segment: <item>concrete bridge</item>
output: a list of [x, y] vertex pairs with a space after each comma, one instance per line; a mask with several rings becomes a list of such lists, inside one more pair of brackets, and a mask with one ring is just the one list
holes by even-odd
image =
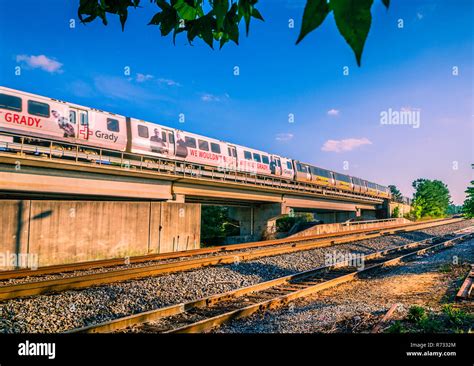
[[231, 217], [239, 221], [242, 236], [258, 240], [271, 218], [294, 211], [312, 212], [326, 223], [344, 221], [353, 217], [380, 218], [389, 217], [390, 202], [361, 194], [348, 193], [309, 184], [253, 175], [240, 175], [209, 169], [196, 165], [171, 164], [167, 162], [131, 162], [122, 156], [119, 164], [103, 164], [101, 160], [80, 161], [80, 159], [65, 159], [53, 152], [49, 155], [15, 154], [0, 151], [0, 198], [2, 230], [2, 251], [21, 253], [34, 251], [41, 254], [41, 265], [96, 259], [108, 257], [192, 249], [200, 246], [201, 205], [229, 205]]

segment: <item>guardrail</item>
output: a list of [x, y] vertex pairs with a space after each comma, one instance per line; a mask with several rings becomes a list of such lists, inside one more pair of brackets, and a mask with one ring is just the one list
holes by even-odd
[[378, 223], [389, 222], [393, 222], [397, 221], [398, 218], [389, 218], [387, 219], [368, 220], [358, 221], [354, 221], [348, 220], [342, 223], [340, 223], [344, 226], [353, 226], [365, 224]]
[[[21, 158], [31, 159], [28, 154], [56, 161], [60, 159], [80, 165], [86, 164], [106, 168], [116, 168], [128, 171], [140, 171], [168, 176], [177, 176], [185, 178], [190, 178], [248, 184], [266, 187], [327, 196], [337, 198], [356, 198], [381, 204], [383, 198], [355, 192], [344, 192], [334, 187], [320, 186], [319, 185], [235, 170], [227, 170], [206, 165], [163, 158], [146, 156], [141, 154], [115, 151], [108, 149], [66, 142], [59, 142], [44, 138], [33, 138], [4, 132], [0, 132], [0, 136], [10, 136], [13, 142], [0, 139], [0, 153], [6, 153], [15, 152], [20, 154]], [[28, 144], [32, 141], [36, 144]]]

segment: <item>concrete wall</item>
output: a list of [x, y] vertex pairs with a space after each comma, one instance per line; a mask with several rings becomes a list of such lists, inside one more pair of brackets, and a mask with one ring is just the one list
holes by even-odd
[[400, 216], [402, 217], [406, 214], [407, 214], [411, 211], [412, 207], [409, 205], [404, 204], [396, 202], [390, 202], [389, 207], [390, 217], [392, 217], [394, 209], [397, 207], [399, 207]]
[[[39, 266], [130, 256], [199, 248], [200, 240], [200, 204], [157, 202], [79, 201], [0, 200], [0, 207], [0, 254], [11, 253], [37, 256]], [[13, 268], [10, 263], [0, 263], [0, 268], [5, 269]]]
[[379, 228], [393, 225], [398, 224], [409, 223], [410, 221], [403, 218], [400, 218], [392, 220], [383, 222], [373, 223], [369, 222], [365, 223], [363, 221], [356, 224], [346, 225], [342, 223], [338, 223], [317, 225], [305, 230], [290, 236], [291, 237], [300, 237], [316, 235], [326, 233], [331, 233], [345, 231], [349, 232], [356, 230], [374, 228]]
[[265, 204], [258, 204], [251, 207], [229, 207], [229, 217], [240, 222], [240, 236], [231, 238], [225, 243], [236, 243], [240, 242], [261, 240], [267, 229], [268, 220], [281, 214], [286, 210], [285, 206], [279, 203], [269, 203]]

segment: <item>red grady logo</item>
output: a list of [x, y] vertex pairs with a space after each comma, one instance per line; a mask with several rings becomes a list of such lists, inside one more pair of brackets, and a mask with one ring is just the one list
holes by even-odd
[[40, 118], [29, 117], [18, 115], [20, 114], [13, 113], [7, 112], [9, 113], [5, 113], [5, 121], [10, 123], [14, 123], [31, 127], [42, 128], [41, 122]]

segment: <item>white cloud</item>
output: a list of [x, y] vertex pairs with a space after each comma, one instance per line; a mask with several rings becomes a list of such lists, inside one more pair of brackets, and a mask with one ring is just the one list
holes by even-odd
[[327, 111], [327, 114], [330, 116], [338, 116], [340, 112], [340, 111], [335, 109], [331, 109]]
[[180, 83], [170, 79], [161, 78], [157, 80], [160, 84], [164, 84], [168, 86], [174, 86], [181, 87], [181, 85]]
[[356, 139], [358, 138], [349, 138], [351, 139], [333, 140], [327, 140], [323, 145], [321, 149], [322, 151], [333, 152], [339, 152], [350, 151], [364, 145], [369, 145], [373, 143], [367, 138]]
[[32, 55], [31, 56], [25, 55], [16, 55], [16, 62], [22, 62], [26, 63], [30, 67], [35, 68], [39, 68], [45, 71], [52, 73], [58, 72], [58, 74], [62, 72], [61, 68], [63, 64], [44, 55], [40, 55], [36, 56]]
[[221, 98], [215, 95], [209, 94], [210, 93], [206, 93], [201, 96], [201, 100], [205, 102], [220, 102], [221, 100]]
[[102, 75], [94, 79], [94, 86], [97, 91], [109, 98], [126, 100], [127, 101], [154, 101], [159, 100], [168, 101], [172, 100], [167, 96], [162, 95], [147, 90], [141, 86], [137, 85], [130, 80], [125, 78]]
[[289, 141], [293, 139], [294, 137], [295, 136], [291, 133], [278, 133], [275, 138], [278, 141]]
[[146, 74], [138, 73], [136, 75], [136, 81], [142, 83], [140, 82], [144, 82], [150, 80], [154, 78], [154, 76], [150, 74]]

